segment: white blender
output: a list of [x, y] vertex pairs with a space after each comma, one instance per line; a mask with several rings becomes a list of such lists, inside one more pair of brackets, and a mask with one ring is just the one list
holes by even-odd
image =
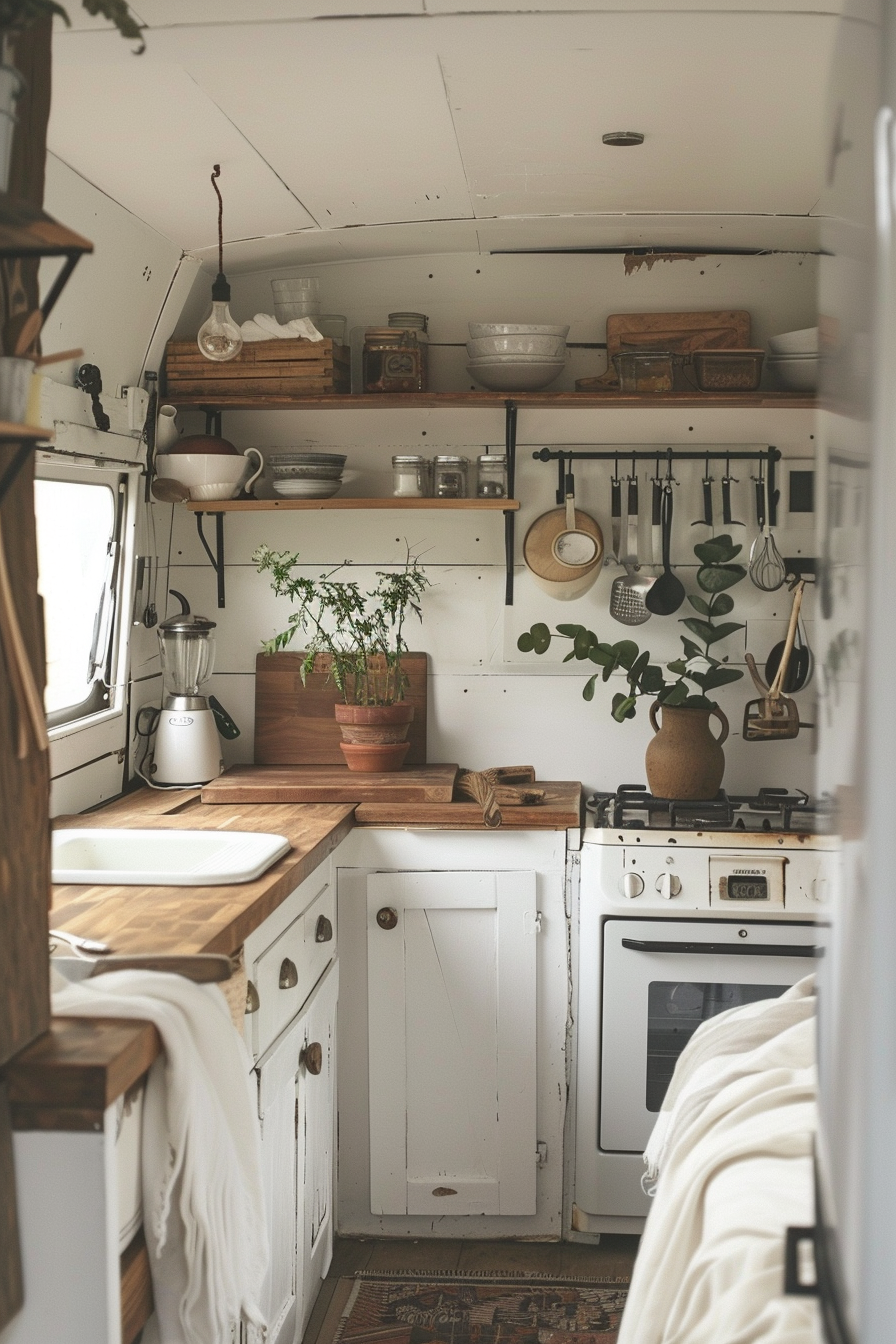
[[176, 590], [169, 590], [170, 595], [178, 599], [182, 609], [180, 613], [161, 622], [158, 627], [163, 675], [163, 703], [157, 726], [151, 771], [153, 785], [183, 787], [207, 783], [223, 771], [219, 734], [232, 739], [240, 734], [236, 725], [214, 698], [199, 694], [200, 687], [211, 675], [214, 663], [215, 641], [211, 632], [217, 627], [215, 622], [201, 615], [191, 613], [188, 599]]

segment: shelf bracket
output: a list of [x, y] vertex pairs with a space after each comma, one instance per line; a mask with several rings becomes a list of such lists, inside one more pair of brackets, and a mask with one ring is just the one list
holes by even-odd
[[[517, 428], [517, 407], [515, 401], [509, 400], [505, 402], [505, 448], [507, 460], [507, 490], [509, 499], [515, 499], [516, 436]], [[505, 567], [505, 606], [512, 606], [514, 599], [515, 523], [515, 511], [504, 510]]]
[[214, 554], [203, 532], [203, 512], [196, 512], [197, 529], [200, 540], [217, 577], [217, 608], [225, 608], [224, 549], [224, 512], [209, 511], [209, 515], [215, 518], [215, 551]]

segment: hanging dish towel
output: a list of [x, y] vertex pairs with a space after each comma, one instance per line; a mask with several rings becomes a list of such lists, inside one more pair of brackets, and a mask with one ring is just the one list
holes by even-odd
[[249, 1055], [233, 1026], [225, 997], [215, 985], [198, 985], [180, 976], [146, 971], [122, 971], [74, 984], [54, 973], [52, 1004], [54, 1015], [113, 1017], [153, 1021], [165, 1048], [149, 1072], [145, 1102], [142, 1165], [145, 1232], [150, 1258], [156, 1314], [144, 1338], [164, 1344], [231, 1344], [233, 1323], [242, 1320], [261, 1328], [265, 1325], [259, 1303], [269, 1255], [261, 1178], [260, 1137]]
[[271, 315], [258, 313], [253, 318], [242, 323], [240, 329], [244, 342], [268, 341], [273, 338], [291, 339], [302, 338], [314, 342], [321, 342], [324, 338], [309, 318], [294, 319], [285, 324], [281, 324]]

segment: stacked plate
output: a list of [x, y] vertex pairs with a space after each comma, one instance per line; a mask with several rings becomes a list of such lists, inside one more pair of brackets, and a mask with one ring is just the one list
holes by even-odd
[[334, 496], [341, 489], [343, 471], [347, 457], [341, 454], [296, 451], [269, 455], [274, 492], [286, 498], [311, 499], [325, 499]]
[[470, 339], [466, 346], [470, 359], [467, 368], [472, 377], [486, 388], [497, 391], [536, 391], [548, 386], [565, 367], [567, 352], [565, 340], [570, 327], [557, 325], [491, 324], [469, 323]]
[[819, 347], [819, 331], [818, 326], [786, 333], [769, 338], [770, 355], [767, 365], [781, 388], [785, 390], [811, 392], [816, 390], [818, 379]]

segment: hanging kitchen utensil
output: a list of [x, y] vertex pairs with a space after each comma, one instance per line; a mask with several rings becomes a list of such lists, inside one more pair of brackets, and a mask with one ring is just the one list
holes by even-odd
[[725, 473], [722, 479], [722, 500], [723, 522], [724, 526], [745, 526], [742, 522], [733, 519], [731, 504], [731, 483], [738, 483], [738, 478], [733, 478], [730, 473], [730, 459], [726, 459], [726, 466]]
[[621, 483], [618, 476], [618, 465], [616, 471], [611, 480], [611, 526], [613, 558], [617, 563], [621, 563]]
[[770, 521], [768, 480], [760, 463], [760, 477], [756, 483], [757, 495], [757, 520], [760, 530], [751, 547], [748, 570], [750, 578], [755, 586], [766, 592], [776, 591], [785, 583], [787, 571], [771, 532]]
[[[568, 491], [564, 506], [550, 511], [536, 519], [529, 528], [523, 543], [523, 558], [536, 583], [548, 594], [560, 600], [570, 600], [586, 592], [597, 579], [604, 556], [603, 534], [596, 520], [586, 513], [575, 508], [574, 494]], [[585, 542], [581, 540], [582, 534], [593, 544], [592, 557], [582, 564], [570, 563], [574, 554], [583, 554]], [[565, 536], [571, 539], [570, 548], [564, 559], [562, 545], [560, 556], [554, 549], [556, 541]]]
[[663, 484], [660, 474], [659, 461], [657, 461], [656, 473], [652, 480], [651, 540], [651, 564], [660, 565], [662, 561], [662, 508]]
[[712, 487], [715, 479], [710, 475], [709, 457], [707, 453], [704, 475], [702, 479], [703, 505], [703, 518], [693, 521], [692, 526], [704, 525], [713, 529], [713, 498]]
[[[800, 611], [794, 644], [788, 668], [782, 686], [783, 692], [788, 695], [796, 693], [804, 689], [811, 679], [814, 669], [814, 660], [812, 652], [804, 635], [804, 625], [801, 611]], [[786, 639], [778, 642], [769, 653], [765, 668], [765, 679], [770, 684], [774, 681], [778, 673], [786, 646]]]
[[569, 568], [580, 569], [589, 565], [597, 558], [599, 549], [597, 539], [591, 531], [581, 529], [577, 525], [574, 495], [575, 489], [573, 473], [568, 473], [565, 480], [565, 528], [554, 537], [551, 546], [554, 558], [561, 564]]
[[800, 729], [799, 711], [796, 702], [781, 693], [786, 678], [794, 645], [805, 582], [801, 581], [796, 585], [786, 640], [777, 674], [770, 686], [765, 684], [760, 676], [753, 656], [747, 652], [745, 659], [755, 686], [760, 694], [760, 699], [748, 702], [744, 710], [743, 739], [747, 742], [786, 739], [796, 737]]
[[151, 491], [153, 497], [161, 502], [174, 504], [188, 501], [191, 497], [189, 488], [176, 479], [169, 477], [155, 477], [152, 482]]
[[637, 478], [629, 477], [627, 503], [626, 540], [626, 555], [623, 561], [626, 575], [615, 578], [611, 587], [609, 611], [612, 618], [625, 625], [634, 626], [642, 624], [648, 620], [651, 614], [645, 605], [645, 597], [656, 580], [652, 577], [636, 575], [635, 571], [639, 569], [638, 542], [638, 524], [639, 520]]
[[645, 607], [654, 615], [669, 615], [679, 609], [685, 598], [685, 588], [672, 570], [670, 562], [670, 552], [673, 510], [672, 483], [671, 475], [664, 484], [662, 507], [662, 530], [663, 572], [657, 579], [645, 596]]

